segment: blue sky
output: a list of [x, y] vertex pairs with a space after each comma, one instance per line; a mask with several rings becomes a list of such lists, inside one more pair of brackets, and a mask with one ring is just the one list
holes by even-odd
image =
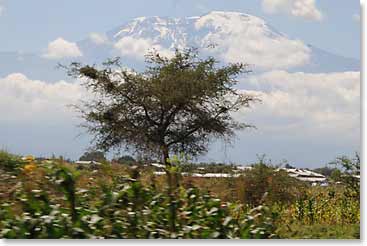
[[[90, 63], [87, 48], [77, 41], [87, 40], [98, 54], [108, 55], [105, 50], [116, 52], [127, 59], [138, 59], [146, 47], [157, 47], [169, 53], [167, 49], [144, 36], [124, 37], [118, 40], [109, 40], [102, 34], [140, 16], [183, 17], [204, 15], [212, 11], [235, 11], [257, 16], [265, 20], [268, 25], [287, 35], [271, 39], [258, 28], [255, 20], [249, 47], [242, 41], [249, 37], [242, 27], [227, 25], [228, 33], [218, 33], [219, 41], [223, 41], [223, 53], [218, 53], [225, 62], [233, 62], [244, 57], [251, 58], [260, 70], [241, 81], [247, 83], [240, 89], [248, 93], [257, 93], [264, 101], [249, 111], [240, 113], [235, 117], [257, 126], [258, 130], [245, 131], [238, 134], [233, 148], [226, 148], [220, 144], [214, 144], [203, 160], [245, 163], [256, 161], [258, 155], [265, 153], [276, 162], [286, 159], [293, 165], [301, 167], [316, 167], [323, 166], [337, 156], [343, 154], [351, 155], [360, 149], [360, 73], [359, 69], [360, 51], [360, 3], [356, 0], [210, 0], [157, 0], [153, 1], [95, 0], [65, 0], [61, 1], [39, 0], [0, 0], [0, 63], [7, 61], [0, 68], [0, 115], [6, 115], [0, 119], [0, 147], [16, 153], [44, 156], [55, 154], [77, 159], [88, 146], [88, 136], [77, 137], [81, 130], [75, 127], [81, 121], [64, 106], [75, 102], [86, 95], [78, 82], [64, 76], [58, 76], [53, 68], [59, 62], [81, 58]], [[315, 51], [308, 48], [307, 43], [337, 55], [356, 59], [344, 59], [315, 52], [317, 60], [312, 60]], [[201, 20], [201, 25], [209, 25], [214, 20], [221, 25], [227, 20], [214, 13]], [[241, 15], [232, 15], [229, 19], [235, 23], [241, 20]], [[316, 64], [333, 65], [327, 68], [311, 66]], [[31, 53], [36, 55], [25, 57], [22, 52]], [[263, 50], [256, 50], [257, 43]], [[8, 56], [13, 51], [18, 52]]]
[[238, 11], [262, 17], [279, 30], [294, 38], [298, 38], [306, 42], [333, 53], [348, 57], [359, 58], [360, 50], [359, 40], [360, 36], [360, 24], [353, 16], [360, 14], [360, 4], [358, 0], [350, 0], [316, 1], [316, 6], [323, 15], [323, 21], [315, 21], [282, 13], [268, 14], [263, 11], [261, 0], [253, 1], [233, 0], [229, 1], [221, 0], [163, 0], [147, 1], [137, 0], [133, 1], [121, 0], [81, 0], [77, 1], [69, 0], [58, 1], [40, 0], [25, 1], [21, 0], [1, 0], [0, 4], [4, 7], [0, 21], [0, 29], [3, 37], [0, 41], [0, 51], [25, 51], [30, 52], [39, 51], [45, 47], [48, 42], [61, 36], [68, 40], [78, 41], [85, 38], [91, 32], [105, 32], [135, 17], [142, 16], [172, 16], [177, 17], [201, 15], [213, 10]]

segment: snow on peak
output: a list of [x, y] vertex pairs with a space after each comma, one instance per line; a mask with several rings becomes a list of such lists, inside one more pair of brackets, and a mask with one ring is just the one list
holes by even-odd
[[252, 29], [252, 30], [256, 29], [263, 32], [271, 33], [271, 35], [278, 35], [279, 33], [271, 29], [266, 23], [263, 19], [250, 15], [242, 13], [236, 12], [213, 11], [205, 15], [201, 16], [201, 18], [195, 22], [195, 26], [197, 29], [213, 27], [215, 30], [219, 30], [223, 32], [231, 33], [242, 32], [246, 32], [246, 30]]
[[[204, 15], [191, 17], [179, 18], [174, 18], [154, 16], [150, 17], [139, 17], [134, 19], [121, 27], [117, 30], [111, 33], [111, 38], [115, 43], [115, 48], [120, 51], [120, 55], [129, 54], [130, 57], [138, 54], [143, 58], [143, 53], [147, 53], [147, 49], [153, 48], [166, 54], [172, 54], [173, 48], [194, 47], [198, 47], [208, 54], [213, 55], [226, 62], [243, 62], [252, 64], [261, 69], [275, 68], [276, 69], [285, 69], [300, 66], [308, 63], [310, 59], [310, 48], [299, 40], [293, 40], [278, 32], [259, 17], [237, 12], [212, 11]], [[216, 47], [209, 49], [206, 47]], [[125, 50], [129, 47], [130, 51]]]
[[253, 19], [264, 22], [265, 21], [260, 18], [255, 16], [240, 12], [228, 11], [211, 11], [206, 14], [201, 16], [202, 17], [216, 17], [214, 18], [222, 17], [230, 19], [233, 18], [242, 18]]

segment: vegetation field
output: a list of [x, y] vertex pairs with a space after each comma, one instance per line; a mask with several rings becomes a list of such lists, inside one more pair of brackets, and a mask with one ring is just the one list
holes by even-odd
[[273, 167], [260, 162], [254, 165], [253, 169], [244, 171], [242, 176], [235, 178], [202, 178], [188, 177], [180, 175], [181, 169], [188, 167], [179, 163], [166, 170], [172, 182], [167, 184], [167, 175], [156, 176], [151, 166], [104, 162], [100, 167], [80, 168], [61, 159], [35, 160], [31, 157], [25, 159], [5, 152], [0, 152], [0, 238], [241, 238], [245, 239], [256, 238], [332, 238], [355, 239], [360, 237], [359, 228], [360, 218], [359, 186], [347, 181], [325, 187], [313, 186], [290, 177], [284, 171], [275, 172]]

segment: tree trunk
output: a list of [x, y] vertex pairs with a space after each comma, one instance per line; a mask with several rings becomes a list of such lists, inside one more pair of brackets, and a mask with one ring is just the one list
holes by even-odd
[[169, 166], [170, 166], [170, 163], [168, 162], [169, 156], [169, 150], [167, 146], [168, 145], [162, 145], [161, 150], [162, 148], [162, 159], [163, 159], [162, 161], [164, 165]]
[[161, 150], [162, 148], [162, 156], [163, 160], [162, 161], [166, 168], [167, 181], [168, 187], [168, 192], [170, 203], [169, 207], [170, 211], [169, 224], [171, 233], [175, 233], [176, 231], [176, 198], [175, 191], [174, 178], [174, 174], [172, 174], [171, 169], [172, 165], [169, 160], [169, 150], [167, 146], [168, 145], [162, 145]]

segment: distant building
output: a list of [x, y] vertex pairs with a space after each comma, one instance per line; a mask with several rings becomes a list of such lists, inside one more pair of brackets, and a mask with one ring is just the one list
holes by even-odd
[[76, 161], [75, 164], [82, 165], [87, 165], [85, 166], [90, 165], [101, 165], [101, 163], [96, 161]]
[[[192, 173], [182, 172], [181, 175], [184, 176], [189, 176], [199, 178], [225, 178], [238, 177], [241, 175], [237, 174], [219, 173]], [[154, 174], [159, 176], [167, 174], [165, 173], [167, 172], [162, 172], [156, 171], [158, 172], [154, 172]]]
[[155, 167], [159, 169], [164, 169], [165, 167], [165, 165], [158, 163], [151, 163], [150, 165]]
[[236, 169], [239, 170], [243, 171], [250, 170], [254, 167], [248, 166], [236, 166]]
[[[285, 170], [288, 174], [288, 175], [302, 181], [309, 182], [313, 185], [327, 186], [328, 185], [326, 177], [324, 175], [308, 170], [304, 169], [290, 168], [280, 168], [275, 171]], [[180, 174], [183, 176], [188, 176], [202, 178], [223, 178], [238, 177], [244, 175], [243, 171], [251, 170], [254, 168], [250, 166], [236, 166], [236, 168], [232, 170], [232, 173], [206, 173], [204, 168], [199, 168], [198, 172], [191, 173], [183, 172]], [[153, 163], [149, 165], [161, 170], [158, 170], [153, 173], [158, 176], [167, 174], [163, 171], [165, 166], [161, 164], [157, 163]]]
[[359, 180], [360, 180], [360, 175], [352, 175], [353, 177]]
[[314, 183], [324, 183], [327, 181], [325, 176], [321, 174], [308, 170], [303, 169], [291, 168], [289, 169], [285, 168], [281, 168], [277, 170], [283, 170], [287, 172], [290, 177], [293, 177], [299, 180]]

